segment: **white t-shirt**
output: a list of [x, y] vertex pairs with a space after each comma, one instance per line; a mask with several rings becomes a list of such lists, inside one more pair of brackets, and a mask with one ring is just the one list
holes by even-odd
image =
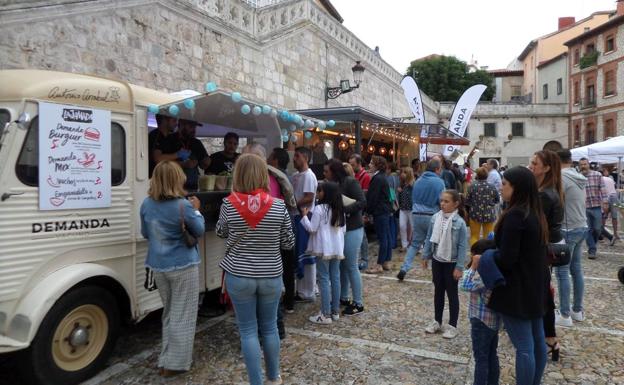
[[487, 179], [487, 182], [495, 186], [498, 192], [499, 190], [499, 193], [502, 187], [502, 182], [501, 177], [498, 171], [494, 169], [493, 169], [489, 171]]
[[605, 191], [607, 195], [616, 195], [617, 193], [616, 189], [615, 188], [615, 182], [612, 178], [607, 176], [602, 176], [603, 179], [605, 187]]
[[318, 183], [315, 175], [309, 167], [306, 171], [300, 172], [295, 173], [292, 177], [292, 182], [294, 193], [295, 198], [298, 202], [306, 193], [313, 193], [314, 195], [312, 202], [309, 206], [309, 211], [312, 212], [315, 206], [315, 194], [317, 189]]

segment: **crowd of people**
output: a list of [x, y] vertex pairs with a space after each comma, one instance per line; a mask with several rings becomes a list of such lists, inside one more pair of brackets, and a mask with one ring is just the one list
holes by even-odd
[[[419, 255], [422, 269], [431, 268], [434, 304], [433, 319], [423, 331], [450, 339], [457, 337], [460, 305], [458, 290], [470, 291], [469, 315], [475, 365], [474, 384], [495, 384], [500, 381], [497, 351], [499, 329], [503, 324], [516, 352], [516, 379], [518, 384], [539, 384], [549, 355], [558, 361], [562, 342], [557, 339], [556, 325], [569, 326], [584, 320], [583, 296], [582, 243], [586, 240], [589, 258], [596, 258], [599, 237], [607, 237], [612, 245], [618, 240], [616, 198], [613, 179], [590, 169], [588, 160], [582, 159], [577, 170], [567, 149], [557, 153], [547, 150], [535, 152], [528, 167], [513, 167], [500, 172], [498, 162], [492, 158], [475, 170], [457, 167], [441, 157], [434, 157], [421, 169], [415, 166], [398, 169], [381, 156], [372, 156], [367, 169], [361, 156], [354, 153], [346, 164], [337, 159], [325, 159], [322, 181], [308, 168], [314, 153], [307, 147], [296, 147], [292, 161], [296, 172], [288, 177], [289, 152], [275, 147], [268, 156], [260, 144], [249, 144], [237, 155], [235, 137], [226, 137], [224, 160], [181, 156], [162, 141], [170, 134], [159, 131], [154, 137], [154, 161], [149, 193], [141, 208], [142, 233], [149, 243], [146, 265], [153, 273], [164, 305], [161, 354], [159, 360], [160, 374], [167, 376], [190, 370], [198, 300], [198, 250], [183, 241], [188, 234], [199, 236], [205, 229], [197, 198], [186, 199], [184, 187], [195, 175], [183, 171], [189, 158], [202, 167], [231, 162], [233, 178], [232, 192], [223, 201], [216, 229], [217, 235], [226, 239], [226, 251], [220, 266], [224, 272], [224, 288], [232, 302], [240, 335], [241, 348], [251, 384], [280, 384], [280, 339], [285, 337], [281, 313], [293, 313], [296, 301], [311, 302], [320, 296], [320, 311], [309, 316], [309, 322], [325, 326], [346, 317], [366, 313], [362, 289], [361, 271], [374, 275], [392, 269], [393, 249], [406, 253], [396, 279], [403, 281]], [[550, 251], [556, 244], [569, 248], [570, 263], [553, 264]], [[378, 245], [377, 263], [369, 263], [367, 228], [372, 229]], [[551, 269], [556, 275], [559, 306], [556, 310]], [[446, 296], [449, 306], [449, 321], [442, 322]], [[614, 233], [603, 227], [611, 214]], [[262, 369], [262, 357], [266, 367], [266, 381]]]

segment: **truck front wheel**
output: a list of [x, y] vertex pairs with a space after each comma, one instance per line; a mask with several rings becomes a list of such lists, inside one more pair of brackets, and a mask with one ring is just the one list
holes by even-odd
[[96, 374], [104, 365], [113, 350], [119, 327], [119, 314], [117, 304], [113, 295], [105, 289], [95, 286], [79, 287], [67, 293], [56, 302], [45, 317], [29, 349], [24, 352], [28, 357], [22, 358], [22, 374], [31, 383], [40, 385], [65, 384], [76, 384]]

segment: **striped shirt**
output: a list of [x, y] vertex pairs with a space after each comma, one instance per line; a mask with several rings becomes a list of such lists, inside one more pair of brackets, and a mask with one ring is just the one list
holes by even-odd
[[226, 254], [219, 266], [227, 272], [237, 276], [253, 278], [272, 278], [281, 276], [283, 270], [281, 259], [280, 249], [291, 249], [294, 245], [294, 237], [291, 220], [283, 201], [279, 199], [274, 199], [273, 204], [264, 217], [255, 228], [250, 228], [227, 198], [222, 203], [219, 219], [216, 225], [216, 232], [219, 237], [226, 238]]
[[464, 272], [462, 277], [459, 282], [459, 289], [470, 292], [470, 301], [468, 311], [469, 318], [476, 318], [480, 320], [489, 328], [493, 330], [499, 330], [501, 320], [499, 314], [487, 307], [487, 303], [491, 294], [491, 290], [486, 289], [478, 273], [474, 270], [470, 269], [466, 269]]

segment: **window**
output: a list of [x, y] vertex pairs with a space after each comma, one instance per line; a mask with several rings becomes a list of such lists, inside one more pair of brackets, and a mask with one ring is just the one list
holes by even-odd
[[586, 124], [586, 133], [585, 144], [587, 145], [592, 144], [596, 142], [596, 135], [594, 125], [592, 122]]
[[575, 104], [579, 104], [580, 100], [580, 89], [579, 82], [577, 81], [574, 82], [573, 91], [573, 103]]
[[594, 43], [590, 43], [586, 45], [585, 50], [585, 54], [591, 54], [595, 52], [595, 47]]
[[616, 84], [615, 86], [616, 79], [615, 74], [615, 70], [609, 70], [604, 73], [604, 95], [606, 96], [613, 95], [615, 94]]
[[573, 145], [575, 146], [580, 145], [580, 139], [581, 133], [580, 124], [578, 123], [577, 122], [574, 126], [574, 141]]
[[604, 121], [604, 137], [605, 141], [607, 139], [615, 136], [615, 129], [614, 120], [612, 119], [608, 119]]
[[521, 86], [517, 85], [512, 85], [511, 88], [511, 98], [517, 98], [521, 97]]
[[610, 35], [606, 37], [605, 43], [605, 47], [604, 49], [605, 53], [607, 53], [615, 50], [615, 45], [614, 36], [612, 35]]
[[543, 84], [543, 98], [544, 100], [548, 99], [548, 84]]
[[595, 85], [593, 84], [588, 84], [586, 88], [586, 105], [589, 106], [594, 106], [595, 104]]
[[563, 89], [562, 82], [562, 78], [558, 78], [560, 79], [557, 79], [557, 95], [561, 95], [562, 93], [562, 87]]
[[573, 65], [578, 65], [580, 60], [580, 51], [578, 48], [574, 50], [573, 61]]
[[496, 123], [484, 123], [484, 136], [487, 137], [496, 137]]
[[524, 123], [522, 122], [512, 122], [511, 126], [512, 130], [511, 134], [512, 134], [513, 137], [524, 137]]
[[0, 109], [0, 143], [1, 141], [5, 126], [10, 120], [10, 112], [4, 109]]
[[[39, 159], [38, 148], [39, 144], [38, 137], [39, 128], [38, 121], [38, 116], [32, 120], [18, 159], [16, 166], [16, 172], [17, 176], [22, 183], [31, 186], [38, 186], [38, 169]], [[111, 179], [113, 187], [119, 185], [124, 181], [126, 169], [125, 154], [125, 133], [121, 125], [112, 122], [111, 127], [111, 171], [112, 177]]]

